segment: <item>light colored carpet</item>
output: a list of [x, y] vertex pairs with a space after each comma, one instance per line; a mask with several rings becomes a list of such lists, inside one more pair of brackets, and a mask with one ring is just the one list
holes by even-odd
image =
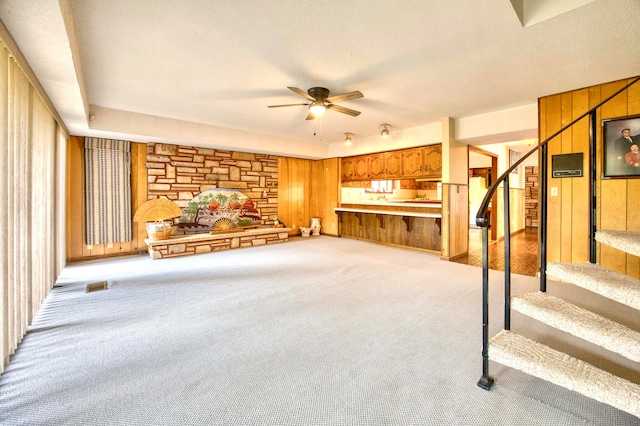
[[[638, 418], [558, 386], [492, 362], [491, 374], [497, 381], [490, 392], [476, 386], [481, 374], [481, 268], [440, 261], [438, 256], [352, 240], [321, 236], [291, 239], [288, 243], [154, 261], [147, 256], [84, 262], [67, 266], [0, 380], [0, 424], [7, 425], [576, 425], [595, 424], [638, 425]], [[502, 272], [491, 271], [491, 335], [502, 329]], [[538, 283], [534, 277], [514, 276], [514, 295], [537, 290]], [[85, 293], [85, 284], [102, 280], [110, 282], [107, 290]], [[531, 328], [531, 320], [519, 314], [512, 319], [512, 329]], [[584, 351], [576, 342], [575, 351]]]
[[633, 255], [640, 256], [640, 232], [621, 231], [609, 230], [600, 230], [596, 232], [595, 239], [599, 242]]
[[640, 418], [640, 386], [607, 372], [596, 368], [589, 364], [507, 330], [503, 330], [491, 339], [490, 344], [489, 355], [492, 360], [546, 380], [626, 411]]
[[572, 334], [609, 350], [617, 353], [636, 362], [640, 362], [640, 333], [630, 328], [558, 298], [542, 292], [534, 292], [512, 298], [511, 307], [521, 313], [558, 329]]
[[640, 311], [640, 282], [633, 278], [610, 270], [596, 264], [587, 263], [575, 264], [548, 263], [546, 271], [548, 275], [581, 287], [589, 291], [633, 308]]

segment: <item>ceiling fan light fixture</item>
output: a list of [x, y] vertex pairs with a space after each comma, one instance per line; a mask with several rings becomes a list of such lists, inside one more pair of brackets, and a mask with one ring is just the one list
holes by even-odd
[[385, 138], [389, 136], [390, 134], [390, 132], [388, 128], [389, 124], [382, 124], [381, 126], [380, 135], [381, 137]]
[[359, 91], [353, 91], [332, 96], [330, 96], [330, 90], [322, 87], [312, 87], [306, 92], [296, 87], [289, 87], [287, 88], [304, 98], [312, 103], [282, 104], [284, 105], [268, 105], [268, 108], [272, 108], [296, 106], [308, 106], [309, 112], [306, 117], [306, 120], [312, 120], [326, 113], [327, 109], [354, 117], [359, 116], [361, 112], [335, 104], [339, 102], [362, 98], [363, 94]]
[[318, 101], [315, 101], [310, 104], [309, 111], [316, 117], [323, 115], [326, 111], [326, 107], [322, 102]]
[[352, 134], [350, 133], [345, 133], [344, 138], [345, 145], [349, 146], [350, 145], [352, 144]]

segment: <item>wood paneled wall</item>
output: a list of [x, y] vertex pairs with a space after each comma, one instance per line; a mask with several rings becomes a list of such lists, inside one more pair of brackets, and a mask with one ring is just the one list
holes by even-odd
[[469, 208], [469, 189], [468, 185], [442, 183], [442, 245], [441, 258], [446, 261], [468, 253]]
[[[112, 248], [105, 244], [89, 246], [85, 245], [84, 230], [85, 223], [84, 206], [84, 137], [71, 136], [67, 144], [67, 186], [66, 201], [67, 205], [66, 226], [66, 247], [67, 261], [106, 257], [127, 254], [136, 254], [142, 251], [146, 251], [144, 224], [133, 223], [132, 232], [133, 241], [128, 242], [114, 243]], [[147, 175], [145, 165], [148, 145], [140, 143], [131, 143], [132, 175], [132, 212], [136, 211], [147, 199]]]
[[314, 161], [312, 164], [311, 185], [312, 194], [310, 210], [312, 217], [321, 217], [321, 233], [334, 236], [338, 236], [338, 217], [334, 210], [339, 205], [340, 181], [340, 160], [336, 158]]
[[278, 168], [278, 218], [287, 227], [292, 229], [289, 235], [294, 235], [299, 234], [299, 226], [308, 227], [310, 223], [311, 174], [312, 160], [296, 159], [283, 157], [279, 159]]
[[311, 217], [321, 217], [321, 234], [337, 236], [338, 224], [337, 216], [333, 210], [338, 205], [339, 199], [338, 195], [340, 178], [339, 171], [339, 160], [335, 158], [323, 160], [311, 160], [282, 157], [279, 160], [278, 185], [279, 192], [278, 203], [278, 211], [279, 219], [287, 226], [292, 228], [291, 235], [299, 235], [299, 227], [310, 227]]
[[[558, 188], [558, 196], [547, 195], [548, 209], [548, 239], [547, 256], [549, 262], [587, 262], [589, 255], [589, 184], [588, 171], [590, 128], [589, 118], [587, 117], [549, 142], [548, 159], [550, 165], [552, 155], [583, 152], [584, 156], [583, 166], [586, 176], [579, 178], [552, 178], [548, 170], [549, 194], [552, 187]], [[597, 162], [597, 180], [596, 184], [597, 198], [597, 229], [640, 231], [640, 198], [636, 196], [640, 191], [640, 179], [602, 179], [603, 141], [602, 120], [640, 114], [640, 84], [636, 84], [613, 99], [597, 111], [598, 130], [595, 136], [595, 146]], [[631, 81], [623, 80], [546, 97], [539, 99], [540, 142]], [[605, 267], [640, 278], [640, 258], [597, 244], [597, 262]]]

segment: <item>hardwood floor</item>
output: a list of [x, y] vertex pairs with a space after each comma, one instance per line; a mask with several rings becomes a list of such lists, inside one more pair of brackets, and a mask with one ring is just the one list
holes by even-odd
[[[539, 270], [538, 263], [538, 241], [537, 228], [526, 228], [524, 231], [511, 236], [511, 269], [512, 273], [530, 276], [536, 276]], [[469, 251], [467, 255], [457, 259], [454, 262], [482, 267], [482, 230], [473, 228], [469, 230]], [[489, 243], [489, 269], [504, 271], [504, 243], [501, 239], [500, 241], [494, 241]]]

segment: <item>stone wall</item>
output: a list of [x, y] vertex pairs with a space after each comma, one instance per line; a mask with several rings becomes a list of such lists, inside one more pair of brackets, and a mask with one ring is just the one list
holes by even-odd
[[158, 143], [148, 143], [146, 165], [148, 180], [147, 198], [151, 199], [164, 196], [173, 201], [183, 208], [199, 193], [212, 188], [232, 188], [242, 192], [252, 200], [262, 216], [263, 224], [272, 223], [277, 214], [278, 194], [278, 156], [229, 151]]
[[538, 226], [538, 199], [539, 193], [538, 170], [538, 166], [525, 166], [525, 226], [537, 228]]

